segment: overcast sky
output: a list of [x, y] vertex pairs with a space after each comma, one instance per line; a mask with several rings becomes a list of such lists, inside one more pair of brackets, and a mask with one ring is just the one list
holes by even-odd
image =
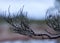
[[54, 6], [54, 0], [0, 0], [0, 11], [7, 11], [10, 4], [11, 8], [10, 6], [10, 12], [17, 12], [21, 7], [22, 9], [23, 4], [24, 6], [24, 11], [27, 11], [28, 12], [28, 16], [31, 18], [39, 19], [44, 18], [45, 14], [47, 9]]

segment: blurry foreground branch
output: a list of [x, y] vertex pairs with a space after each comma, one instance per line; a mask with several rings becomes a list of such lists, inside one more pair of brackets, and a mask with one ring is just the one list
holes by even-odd
[[[35, 34], [35, 32], [29, 27], [29, 23], [28, 22], [29, 22], [29, 19], [27, 18], [27, 13], [23, 13], [23, 9], [16, 15], [11, 16], [11, 14], [10, 14], [9, 9], [8, 10], [9, 15], [8, 16], [2, 16], [2, 17], [5, 21], [8, 22], [11, 26], [15, 27], [12, 29], [14, 33], [14, 32], [19, 34], [26, 35], [26, 36], [33, 37], [33, 36], [47, 36], [49, 39], [56, 39], [56, 38], [60, 38], [60, 35], [57, 35], [53, 37], [47, 34]], [[55, 20], [58, 20], [56, 19], [54, 20], [54, 19], [52, 20], [55, 21], [55, 22], [52, 23], [52, 22], [50, 22], [50, 19], [48, 19], [47, 23], [49, 26], [52, 27], [54, 30], [55, 28], [60, 28], [58, 27], [59, 25], [57, 24], [57, 21], [55, 21]], [[49, 25], [48, 22], [52, 24]], [[55, 23], [57, 27], [55, 27]], [[52, 17], [55, 18], [55, 16]], [[48, 18], [50, 18], [50, 16]], [[59, 21], [58, 21], [59, 22]], [[51, 25], [51, 26], [50, 25]], [[44, 38], [44, 37], [43, 38]]]

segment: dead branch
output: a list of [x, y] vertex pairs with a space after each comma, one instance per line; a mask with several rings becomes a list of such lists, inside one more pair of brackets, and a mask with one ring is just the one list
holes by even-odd
[[[20, 13], [15, 16], [14, 14], [13, 17], [10, 15], [9, 8], [8, 11], [9, 15], [6, 17], [7, 16], [2, 16], [2, 18], [12, 26], [14, 27], [13, 30], [14, 32], [20, 34], [25, 35], [30, 37], [37, 36], [46, 36], [50, 39], [55, 39], [60, 38], [60, 35], [55, 35], [53, 38], [52, 36], [54, 35], [50, 36], [51, 34], [50, 35], [46, 34], [35, 34], [35, 32], [30, 28], [28, 23], [29, 21], [27, 17], [28, 16], [25, 16], [23, 12], [23, 8], [20, 12]], [[55, 25], [57, 26], [59, 26], [55, 24], [57, 21], [56, 20], [55, 16], [52, 18], [55, 18], [55, 19], [52, 20], [52, 19], [48, 19], [51, 18], [51, 15], [46, 18], [48, 18], [47, 21], [48, 22], [46, 22], [48, 26], [53, 28], [55, 31]], [[27, 15], [27, 13], [25, 14]], [[54, 22], [51, 22], [52, 21]], [[59, 28], [60, 27], [58, 27], [58, 28]], [[55, 22], [55, 21], [56, 21], [56, 22]]]

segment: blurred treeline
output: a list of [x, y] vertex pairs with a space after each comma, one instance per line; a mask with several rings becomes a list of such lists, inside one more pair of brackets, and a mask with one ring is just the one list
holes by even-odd
[[[26, 18], [30, 21], [28, 22], [31, 23], [43, 24], [45, 23], [45, 20], [43, 19], [38, 20], [34, 19]], [[5, 16], [3, 14], [1, 17], [1, 12], [0, 14], [0, 23], [5, 23], [7, 21], [4, 20], [2, 16]], [[12, 18], [17, 19], [20, 17], [18, 16]], [[19, 19], [19, 21], [20, 21], [20, 20]]]

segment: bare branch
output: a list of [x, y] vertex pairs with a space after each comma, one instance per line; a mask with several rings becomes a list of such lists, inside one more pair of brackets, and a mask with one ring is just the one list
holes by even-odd
[[[47, 14], [46, 17], [46, 24], [50, 27], [54, 29], [56, 31], [60, 31], [60, 17], [59, 12], [53, 15], [53, 12], [52, 14], [48, 13], [49, 9], [46, 14]], [[48, 15], [48, 16], [47, 17], [47, 15]]]
[[[9, 9], [8, 9], [8, 13], [10, 14], [7, 17], [6, 16], [3, 16], [3, 19], [10, 24], [11, 26], [15, 27], [12, 29], [15, 33], [22, 34], [22, 35], [25, 35], [30, 37], [33, 37], [33, 36], [47, 36], [49, 39], [56, 39], [56, 38], [60, 38], [60, 35], [55, 35], [54, 37], [50, 36], [52, 34], [48, 35], [48, 34], [35, 34], [35, 32], [29, 27], [29, 23], [28, 22], [29, 22], [28, 18], [27, 18], [27, 13], [26, 13], [26, 16], [24, 15], [23, 10], [22, 11], [20, 11], [20, 13], [15, 16], [14, 14], [13, 17], [11, 16]], [[55, 30], [55, 28], [60, 28], [60, 27], [57, 27], [57, 26], [59, 26], [59, 25], [57, 25], [58, 24], [58, 22], [60, 23], [59, 21], [57, 22], [58, 15], [57, 17], [50, 15], [47, 17], [47, 21], [46, 22], [48, 26], [49, 26]], [[60, 18], [60, 16], [59, 17]], [[52, 19], [52, 18], [54, 18]], [[58, 20], [59, 20], [59, 19]], [[56, 26], [56, 27], [55, 27]], [[49, 33], [49, 32], [48, 33]]]

